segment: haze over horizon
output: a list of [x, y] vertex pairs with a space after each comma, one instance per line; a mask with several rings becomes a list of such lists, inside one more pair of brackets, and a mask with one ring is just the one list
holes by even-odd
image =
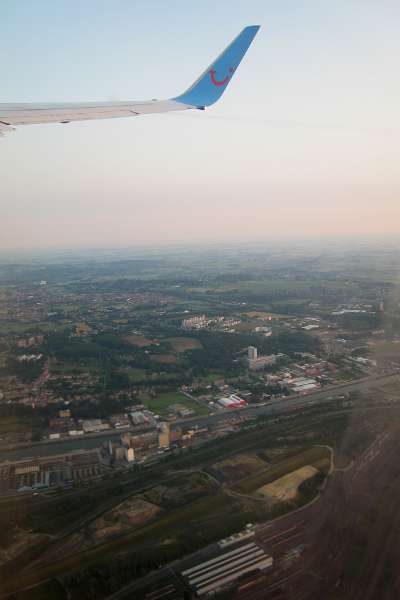
[[383, 236], [399, 236], [400, 222], [398, 152], [400, 89], [398, 74], [400, 5], [396, 1], [337, 0], [333, 6], [314, 2], [256, 0], [213, 3], [209, 0], [189, 8], [181, 1], [143, 3], [123, 1], [54, 3], [44, 0], [33, 3], [4, 0], [0, 30], [0, 64], [3, 74], [0, 102], [146, 99], [170, 97], [184, 90], [246, 24], [261, 24], [261, 29], [221, 102], [207, 111], [82, 123], [20, 127], [0, 141], [0, 249], [128, 246], [134, 244], [216, 241]]

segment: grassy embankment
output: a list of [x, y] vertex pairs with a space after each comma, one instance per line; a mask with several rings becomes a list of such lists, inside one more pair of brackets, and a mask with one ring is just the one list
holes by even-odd
[[260, 488], [304, 466], [310, 465], [320, 470], [326, 471], [329, 467], [330, 459], [330, 454], [328, 448], [318, 447], [314, 447], [289, 458], [272, 467], [261, 472], [253, 474], [245, 478], [233, 487], [237, 492], [245, 494], [250, 494], [256, 491]]

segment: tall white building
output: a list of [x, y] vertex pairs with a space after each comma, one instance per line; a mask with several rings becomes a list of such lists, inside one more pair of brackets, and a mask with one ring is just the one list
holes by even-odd
[[254, 371], [263, 369], [269, 365], [275, 364], [276, 360], [276, 355], [270, 355], [266, 356], [262, 355], [258, 355], [257, 347], [249, 346], [248, 349], [247, 364], [249, 369]]
[[130, 463], [134, 461], [135, 457], [134, 449], [132, 448], [126, 448], [125, 451], [125, 460]]
[[248, 349], [248, 359], [251, 360], [256, 360], [258, 355], [258, 352], [256, 347], [249, 346]]

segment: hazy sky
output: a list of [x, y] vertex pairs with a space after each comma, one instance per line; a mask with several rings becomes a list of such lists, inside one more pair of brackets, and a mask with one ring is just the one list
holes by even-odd
[[138, 242], [248, 239], [267, 240], [281, 235], [290, 237], [400, 233], [400, 179], [399, 156], [400, 124], [400, 0], [205, 0], [195, 3], [173, 0], [2, 0], [0, 27], [0, 102], [149, 99], [171, 97], [183, 91], [246, 24], [258, 24], [262, 27], [223, 99], [206, 112], [162, 115], [94, 122], [21, 127], [0, 140], [0, 248], [125, 245]]

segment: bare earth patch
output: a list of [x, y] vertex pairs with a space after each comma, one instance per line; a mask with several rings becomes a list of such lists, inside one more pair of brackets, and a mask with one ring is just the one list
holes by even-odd
[[149, 346], [157, 342], [155, 341], [157, 340], [152, 340], [144, 336], [133, 334], [123, 338], [129, 343], [138, 347], [144, 347]]
[[128, 530], [136, 528], [144, 525], [161, 511], [160, 507], [141, 498], [134, 497], [125, 501], [92, 523], [90, 530], [94, 537], [95, 541], [102, 541], [124, 533]]
[[171, 338], [167, 338], [167, 340], [170, 344], [175, 352], [184, 352], [188, 350], [198, 349], [202, 349], [203, 347], [200, 341], [194, 338], [178, 337], [173, 337]]
[[153, 362], [155, 362], [163, 364], [173, 364], [177, 362], [177, 360], [175, 356], [171, 354], [160, 354], [158, 355], [151, 355], [150, 358]]
[[305, 481], [318, 473], [318, 471], [314, 466], [307, 465], [292, 472], [258, 489], [258, 493], [270, 499], [277, 501], [285, 501], [294, 499], [297, 495], [299, 486]]
[[248, 454], [240, 454], [235, 456], [214, 464], [212, 466], [212, 472], [214, 473], [225, 482], [233, 483], [258, 471], [264, 470], [266, 465], [262, 459], [254, 455]]
[[[132, 497], [123, 502], [97, 519], [88, 526], [62, 540], [56, 550], [58, 559], [92, 548], [94, 546], [112, 539], [144, 525], [154, 518], [162, 509], [158, 506], [143, 499], [138, 497]], [[52, 561], [54, 557], [54, 547], [49, 554], [44, 553], [41, 560], [46, 563]]]
[[175, 481], [173, 485], [159, 485], [152, 488], [145, 493], [145, 497], [151, 502], [163, 506], [167, 508], [171, 508], [184, 505], [200, 497], [207, 495], [215, 487], [215, 483], [210, 480], [205, 474], [194, 473], [183, 478]]
[[80, 323], [76, 323], [75, 327], [76, 335], [81, 336], [90, 333], [91, 329], [87, 324], [83, 322], [78, 322]]
[[0, 547], [0, 565], [16, 558], [21, 553], [25, 551], [29, 548], [51, 538], [46, 534], [29, 532], [21, 529], [15, 531], [12, 542], [6, 547]]

